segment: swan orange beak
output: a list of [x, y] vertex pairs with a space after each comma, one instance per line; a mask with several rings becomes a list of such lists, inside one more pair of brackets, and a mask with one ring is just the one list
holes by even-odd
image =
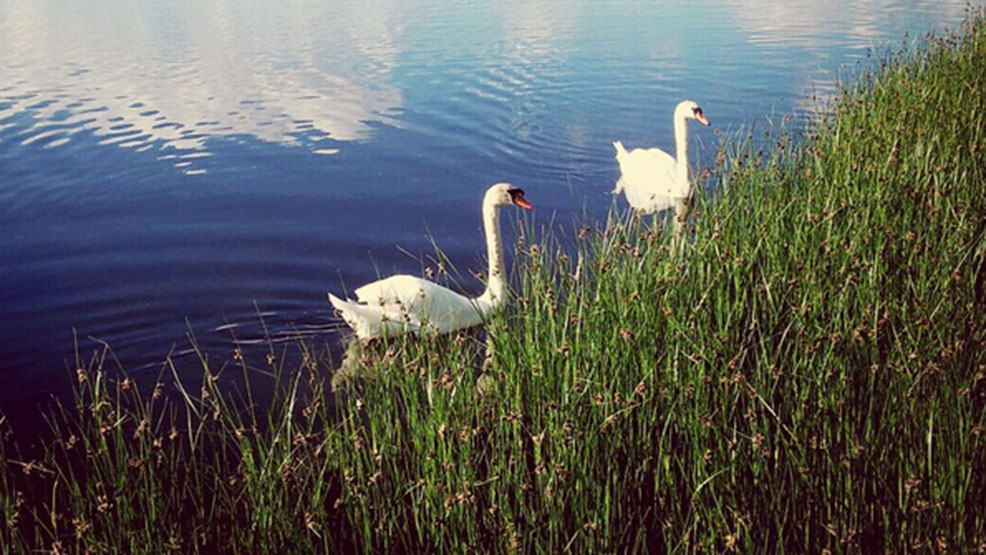
[[695, 119], [706, 126], [710, 126], [711, 125], [708, 119], [704, 115], [701, 109], [699, 108], [695, 110]]
[[516, 205], [527, 210], [533, 210], [535, 207], [524, 198], [524, 191], [521, 189], [512, 189], [507, 192], [510, 194], [512, 202]]

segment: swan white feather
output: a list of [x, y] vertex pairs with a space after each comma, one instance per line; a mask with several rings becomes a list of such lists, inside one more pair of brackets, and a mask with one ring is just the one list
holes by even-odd
[[624, 193], [630, 206], [645, 213], [659, 212], [674, 207], [680, 206], [682, 202], [692, 196], [692, 185], [688, 174], [687, 151], [687, 120], [694, 119], [706, 125], [710, 125], [698, 104], [690, 100], [684, 100], [677, 105], [673, 117], [677, 158], [658, 148], [638, 149], [628, 151], [620, 141], [615, 141], [616, 156], [621, 172], [621, 177], [613, 190], [614, 194]]
[[534, 208], [525, 200], [523, 191], [507, 183], [496, 183], [488, 189], [483, 202], [483, 215], [489, 263], [489, 271], [486, 291], [479, 297], [471, 298], [419, 277], [407, 275], [396, 275], [361, 286], [355, 290], [356, 301], [341, 299], [329, 293], [329, 300], [339, 312], [358, 338], [364, 340], [376, 337], [388, 337], [406, 333], [417, 334], [428, 331], [446, 333], [479, 325], [492, 312], [502, 307], [506, 300], [507, 288], [503, 268], [503, 256], [498, 216], [500, 206], [514, 204], [526, 209]]

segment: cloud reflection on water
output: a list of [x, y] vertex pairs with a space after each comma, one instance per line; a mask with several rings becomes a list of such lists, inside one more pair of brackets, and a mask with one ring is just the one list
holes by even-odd
[[910, 17], [923, 20], [927, 18], [925, 14], [933, 14], [933, 19], [943, 22], [961, 21], [968, 5], [968, 0], [767, 0], [756, 2], [736, 0], [728, 2], [735, 17], [735, 25], [745, 36], [748, 42], [768, 55], [760, 63], [770, 63], [770, 54], [791, 60], [790, 49], [796, 49], [802, 52], [800, 59], [793, 60], [798, 66], [791, 74], [797, 92], [808, 93], [795, 96], [796, 106], [810, 113], [831, 105], [838, 92], [837, 84], [840, 78], [839, 69], [827, 63], [838, 49], [849, 49], [864, 53], [868, 49], [881, 49], [893, 45], [886, 42], [889, 29], [901, 29], [909, 27], [906, 20]]
[[[640, 58], [637, 70], [670, 74], [662, 64], [687, 61], [688, 52], [707, 57], [717, 44], [712, 36], [703, 48], [685, 45], [685, 31], [640, 34], [641, 28], [623, 29], [598, 22], [607, 10], [636, 11], [659, 26], [679, 25], [684, 14], [716, 14], [719, 32], [738, 32], [740, 39], [765, 53], [756, 65], [782, 64], [795, 86], [794, 102], [810, 112], [813, 100], [801, 92], [813, 91], [824, 100], [835, 93], [835, 68], [822, 69], [835, 48], [869, 46], [885, 34], [886, 28], [914, 11], [932, 13], [940, 20], [960, 20], [966, 0], [832, 0], [709, 1], [694, 7], [690, 1], [658, 8], [648, 4], [604, 6], [591, 2], [513, 1], [491, 11], [469, 2], [433, 6], [386, 2], [321, 3], [296, 0], [285, 5], [221, 0], [174, 5], [147, 3], [119, 4], [101, 0], [77, 4], [60, 0], [12, 0], [0, 5], [0, 137], [26, 145], [63, 146], [78, 132], [89, 131], [103, 144], [156, 152], [190, 174], [205, 171], [201, 161], [210, 155], [208, 139], [248, 137], [280, 144], [302, 145], [315, 153], [336, 154], [344, 142], [368, 139], [375, 124], [397, 125], [405, 97], [394, 76], [408, 48], [422, 47], [439, 53], [448, 39], [473, 47], [480, 37], [465, 31], [452, 40], [446, 27], [428, 25], [427, 21], [457, 13], [455, 26], [499, 34], [502, 59], [473, 75], [467, 92], [499, 102], [512, 99], [508, 123], [499, 133], [506, 153], [520, 148], [514, 141], [535, 142], [544, 138], [544, 112], [555, 109], [544, 96], [567, 85], [560, 69], [576, 55], [599, 46], [582, 35], [598, 24], [612, 33], [629, 32], [648, 40], [625, 46], [617, 35], [610, 43], [629, 48], [628, 59]], [[722, 51], [724, 68], [746, 64]], [[425, 36], [404, 40], [408, 27]]]
[[909, 12], [937, 14], [937, 18], [944, 21], [961, 20], [969, 0], [910, 0], [906, 2], [899, 0], [765, 0], [757, 2], [731, 1], [737, 25], [747, 33], [750, 41], [755, 44], [794, 46], [813, 49], [822, 49], [844, 44], [850, 39], [864, 44], [886, 35], [889, 19], [901, 19]]
[[190, 173], [200, 172], [194, 161], [209, 155], [208, 138], [219, 136], [248, 136], [276, 143], [305, 144], [318, 153], [336, 153], [340, 142], [359, 140], [370, 135], [370, 122], [394, 123], [389, 115], [403, 104], [400, 90], [388, 80], [398, 55], [388, 8], [360, 6], [360, 17], [336, 17], [277, 6], [251, 5], [248, 9], [236, 2], [206, 2], [171, 8], [166, 17], [145, 6], [96, 6], [84, 11], [64, 3], [41, 0], [0, 5], [0, 64], [5, 78], [0, 87], [0, 119], [7, 132], [17, 126], [15, 139], [24, 144], [41, 141], [48, 147], [62, 146], [83, 129], [92, 132], [101, 143], [142, 150], [155, 148]]

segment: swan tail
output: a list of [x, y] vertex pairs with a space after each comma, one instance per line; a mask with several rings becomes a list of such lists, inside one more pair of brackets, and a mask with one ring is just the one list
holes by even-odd
[[619, 159], [626, 155], [627, 151], [621, 141], [613, 141], [613, 145], [616, 150], [616, 158]]
[[[622, 167], [623, 162], [628, 153], [621, 141], [617, 140], [612, 143], [616, 151], [616, 157], [618, 164]], [[617, 195], [625, 189], [625, 181], [622, 175], [615, 185], [615, 187], [612, 191], [612, 194]]]
[[366, 339], [374, 336], [373, 323], [377, 321], [379, 329], [380, 316], [367, 306], [351, 301], [341, 299], [328, 292], [328, 299], [333, 306], [340, 314], [345, 322], [352, 328], [355, 335], [361, 339]]
[[616, 183], [615, 187], [612, 191], [612, 194], [617, 195], [624, 190], [625, 186], [625, 182], [623, 178], [621, 177]]

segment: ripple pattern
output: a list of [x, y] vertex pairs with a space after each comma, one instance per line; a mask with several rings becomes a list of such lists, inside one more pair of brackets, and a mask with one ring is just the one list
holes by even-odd
[[[236, 25], [232, 2], [189, 5], [166, 15], [133, 7], [124, 17], [104, 17], [120, 7], [97, 1], [93, 11], [62, 10], [58, 2], [41, 2], [33, 8], [22, 4], [0, 6], [0, 68], [7, 84], [0, 92], [0, 140], [52, 148], [63, 147], [76, 138], [94, 138], [97, 146], [111, 145], [140, 152], [154, 151], [189, 175], [204, 173], [203, 154], [210, 152], [209, 141], [247, 135], [265, 141], [303, 147], [318, 154], [338, 153], [339, 143], [364, 139], [373, 129], [367, 122], [395, 123], [388, 114], [402, 105], [401, 93], [388, 82], [388, 72], [395, 66], [386, 20], [357, 19], [365, 25], [352, 26], [340, 20], [331, 28], [316, 27], [307, 10], [282, 10], [271, 7]], [[168, 23], [187, 30], [185, 35], [161, 37], [154, 34]], [[278, 28], [261, 25], [267, 16], [280, 20], [297, 33], [280, 33]], [[323, 48], [338, 49], [331, 54], [346, 65], [327, 64], [319, 56]], [[87, 36], [78, 42], [76, 34], [54, 35], [51, 29], [72, 29]], [[346, 37], [322, 42], [323, 34]]]

